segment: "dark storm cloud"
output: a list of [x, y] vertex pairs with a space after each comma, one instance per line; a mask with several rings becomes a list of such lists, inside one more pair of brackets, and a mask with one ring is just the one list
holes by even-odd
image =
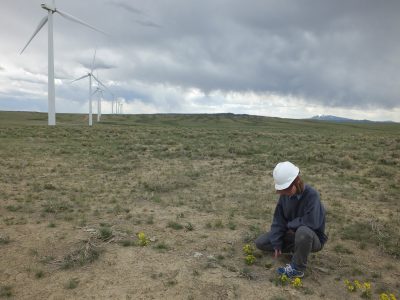
[[161, 15], [167, 25], [159, 35], [152, 33], [154, 40], [150, 41], [143, 38], [143, 51], [147, 51], [148, 57], [140, 56], [141, 46], [132, 49], [131, 58], [135, 63], [134, 69], [135, 75], [143, 80], [151, 82], [164, 82], [180, 86], [197, 87], [207, 92], [212, 90], [239, 91], [251, 90], [263, 92], [267, 91], [303, 97], [312, 102], [332, 106], [380, 106], [389, 108], [398, 105], [399, 90], [396, 83], [400, 80], [396, 70], [399, 65], [399, 42], [396, 36], [400, 24], [396, 12], [400, 11], [400, 2], [392, 1], [383, 4], [372, 1], [348, 1], [331, 2], [309, 1], [284, 1], [219, 2], [180, 3], [175, 10], [168, 10], [164, 7], [160, 7]]
[[[382, 108], [390, 109], [399, 106], [400, 84], [400, 41], [399, 37], [400, 25], [400, 1], [392, 0], [381, 2], [370, 0], [331, 1], [309, 0], [258, 0], [242, 1], [236, 0], [198, 1], [176, 0], [169, 1], [107, 0], [100, 1], [88, 0], [84, 5], [79, 1], [60, 1], [56, 3], [62, 9], [109, 33], [109, 38], [57, 17], [55, 25], [56, 73], [67, 77], [68, 73], [80, 73], [73, 68], [91, 67], [93, 49], [98, 48], [96, 68], [101, 69], [101, 79], [126, 83], [122, 92], [126, 99], [142, 98], [146, 101], [160, 101], [150, 97], [151, 91], [137, 91], [130, 83], [134, 82], [149, 87], [163, 85], [184, 89], [197, 88], [207, 95], [217, 90], [223, 93], [252, 91], [261, 95], [270, 93], [301, 98], [311, 105], [319, 105], [331, 107]], [[18, 0], [5, 4], [17, 13], [20, 7], [26, 22], [20, 30], [21, 38], [15, 48], [21, 47], [43, 16], [39, 1], [33, 4], [20, 5], [25, 1]], [[33, 57], [33, 52], [46, 52], [45, 33], [41, 32], [31, 46], [25, 57]], [[218, 104], [223, 100], [204, 97], [203, 101]], [[44, 62], [32, 67], [43, 69], [43, 75], [47, 75]], [[14, 16], [10, 13], [5, 16], [7, 22], [13, 22]], [[178, 103], [167, 97], [171, 105]], [[8, 47], [5, 42], [0, 47]]]

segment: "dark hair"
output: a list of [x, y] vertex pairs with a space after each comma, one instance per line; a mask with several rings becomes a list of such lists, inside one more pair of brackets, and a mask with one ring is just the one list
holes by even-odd
[[304, 183], [300, 176], [297, 176], [289, 186], [285, 189], [281, 190], [278, 190], [275, 192], [279, 193], [291, 190], [294, 185], [296, 189], [295, 195], [296, 194], [302, 194], [304, 190]]
[[293, 184], [296, 188], [296, 194], [302, 194], [304, 190], [304, 184], [303, 180], [299, 177], [301, 176], [297, 176], [295, 180], [292, 182], [291, 187]]

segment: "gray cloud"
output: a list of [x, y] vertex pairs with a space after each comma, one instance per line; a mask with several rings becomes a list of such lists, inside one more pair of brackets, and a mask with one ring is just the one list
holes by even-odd
[[[110, 64], [99, 59], [98, 58], [95, 62], [94, 67], [95, 70], [104, 69], [113, 69], [118, 67], [116, 65]], [[83, 66], [89, 70], [92, 68], [92, 63], [88, 63], [87, 61], [80, 61], [79, 63], [83, 65]]]

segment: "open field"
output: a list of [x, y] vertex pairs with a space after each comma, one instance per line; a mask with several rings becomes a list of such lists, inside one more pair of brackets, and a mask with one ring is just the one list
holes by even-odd
[[[362, 291], [348, 292], [343, 280], [371, 282], [372, 299], [378, 299], [381, 292], [393, 293], [400, 299], [400, 124], [339, 124], [248, 116], [220, 115], [163, 115], [103, 116], [103, 122], [89, 129], [85, 115], [57, 114], [58, 127], [47, 127], [47, 114], [0, 112], [0, 298], [37, 299], [276, 299], [361, 299]], [[275, 285], [275, 268], [288, 261], [284, 257], [275, 262], [270, 255], [255, 251], [256, 260], [253, 265], [246, 265], [242, 248], [269, 227], [277, 198], [274, 192], [271, 173], [276, 162], [290, 160], [299, 166], [305, 181], [317, 189], [327, 210], [327, 231], [330, 239], [322, 251], [312, 255], [302, 288]], [[142, 231], [150, 240], [146, 246], [140, 246], [136, 235]]]

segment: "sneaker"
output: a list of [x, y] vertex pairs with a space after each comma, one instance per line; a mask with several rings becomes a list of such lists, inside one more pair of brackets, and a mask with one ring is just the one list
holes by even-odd
[[304, 272], [295, 269], [292, 265], [293, 264], [288, 264], [284, 267], [281, 267], [277, 269], [277, 273], [280, 275], [285, 275], [289, 277], [290, 278], [301, 278], [304, 276]]

